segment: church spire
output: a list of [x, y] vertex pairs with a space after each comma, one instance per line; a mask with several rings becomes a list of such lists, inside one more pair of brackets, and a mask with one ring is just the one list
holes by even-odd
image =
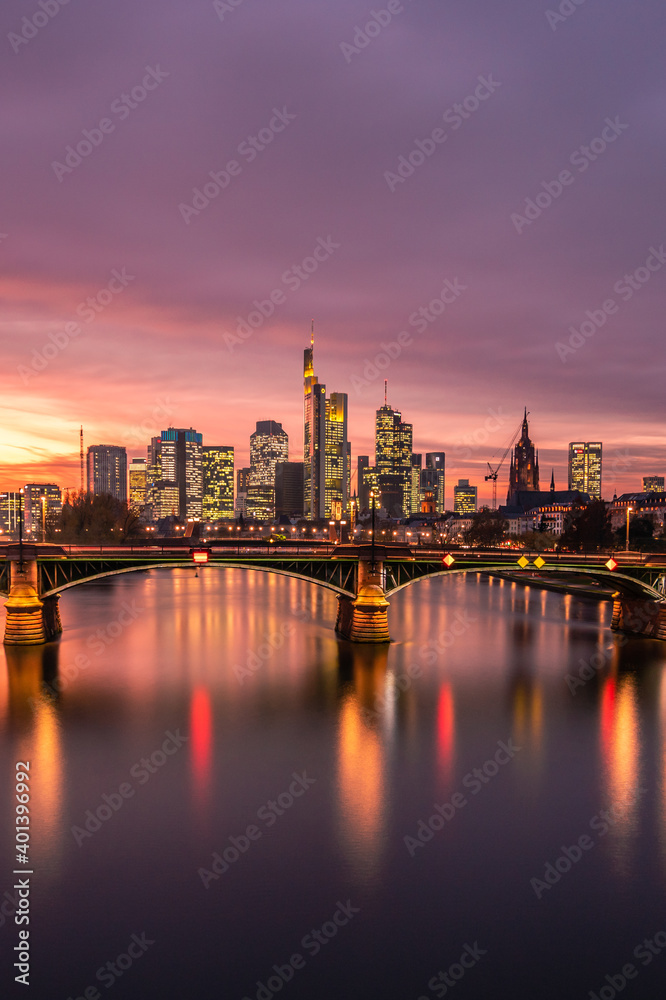
[[554, 470], [555, 469], [552, 469], [551, 478], [550, 490], [551, 492], [555, 492]]

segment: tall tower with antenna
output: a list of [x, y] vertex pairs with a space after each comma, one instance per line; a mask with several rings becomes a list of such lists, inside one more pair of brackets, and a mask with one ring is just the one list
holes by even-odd
[[312, 321], [310, 346], [304, 350], [304, 505], [305, 517], [310, 520], [320, 520], [331, 517], [339, 520], [348, 510], [350, 500], [351, 452], [348, 437], [348, 394], [332, 392], [327, 399], [325, 384], [319, 382], [314, 370], [314, 321]]
[[84, 490], [84, 447], [83, 428], [81, 424], [80, 431], [80, 489], [82, 493]]

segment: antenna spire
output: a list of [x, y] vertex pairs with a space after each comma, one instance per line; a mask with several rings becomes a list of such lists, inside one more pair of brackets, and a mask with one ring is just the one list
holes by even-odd
[[314, 319], [312, 319], [311, 322], [311, 348], [315, 347], [314, 346]]
[[384, 405], [387, 406], [387, 393], [388, 379], [384, 379], [385, 394], [384, 392], [385, 400]]

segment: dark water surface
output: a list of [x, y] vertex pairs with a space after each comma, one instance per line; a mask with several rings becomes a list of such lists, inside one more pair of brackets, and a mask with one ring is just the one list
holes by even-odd
[[[177, 569], [121, 576], [69, 590], [61, 601], [65, 634], [47, 647], [5, 650], [0, 679], [0, 735], [3, 799], [0, 927], [2, 995], [54, 1000], [80, 997], [241, 999], [433, 998], [609, 998], [658, 998], [666, 978], [666, 645], [610, 633], [610, 606], [474, 577], [422, 581], [392, 597], [390, 648], [355, 647], [334, 637], [335, 595], [304, 582], [263, 573], [209, 568], [199, 572]], [[14, 859], [13, 774], [17, 760], [30, 760], [32, 890], [30, 900], [31, 987], [14, 986], [11, 953], [19, 934], [11, 912]]]

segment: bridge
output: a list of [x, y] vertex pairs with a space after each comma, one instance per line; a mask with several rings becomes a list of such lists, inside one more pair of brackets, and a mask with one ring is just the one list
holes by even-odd
[[666, 640], [666, 558], [639, 554], [582, 556], [548, 554], [527, 556], [514, 552], [466, 550], [444, 553], [440, 550], [412, 549], [403, 545], [254, 545], [238, 543], [231, 545], [211, 545], [194, 551], [181, 545], [150, 546], [64, 547], [44, 545], [10, 545], [0, 548], [0, 594], [8, 595], [5, 644], [19, 645], [44, 643], [63, 632], [58, 605], [60, 594], [74, 586], [120, 574], [171, 566], [182, 567], [205, 562], [210, 568], [241, 568], [301, 578], [335, 592], [339, 601], [336, 629], [342, 637], [359, 642], [386, 642], [390, 640], [388, 622], [389, 597], [420, 579], [474, 573], [498, 575], [546, 586], [557, 582], [557, 588], [613, 600], [612, 629]]

